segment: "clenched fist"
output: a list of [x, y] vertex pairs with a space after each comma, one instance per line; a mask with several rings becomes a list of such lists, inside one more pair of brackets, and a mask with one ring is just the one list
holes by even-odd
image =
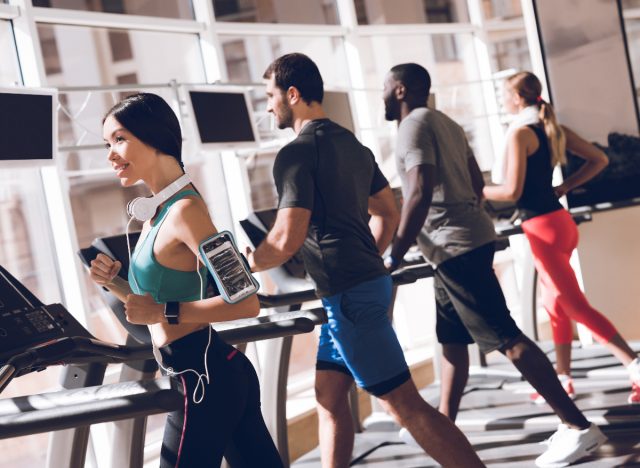
[[121, 269], [122, 265], [120, 261], [115, 261], [108, 256], [100, 252], [95, 259], [90, 262], [90, 276], [93, 281], [100, 285], [109, 285]]
[[154, 301], [153, 297], [148, 293], [143, 296], [132, 294], [127, 295], [124, 305], [128, 322], [135, 324], [149, 325], [165, 321], [164, 314], [164, 304], [160, 304]]

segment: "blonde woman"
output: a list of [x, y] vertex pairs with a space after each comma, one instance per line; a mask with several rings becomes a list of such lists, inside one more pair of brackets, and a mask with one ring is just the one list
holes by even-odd
[[[541, 97], [542, 86], [537, 77], [529, 72], [518, 72], [506, 80], [504, 92], [504, 106], [509, 113], [516, 114], [516, 119], [508, 131], [504, 177], [501, 185], [485, 186], [483, 195], [490, 200], [515, 201], [521, 216], [523, 230], [530, 244], [535, 264], [542, 286], [544, 306], [550, 316], [556, 355], [556, 370], [568, 394], [575, 396], [571, 374], [571, 344], [573, 337], [571, 322], [575, 320], [588, 328], [597, 340], [611, 351], [628, 369], [632, 384], [632, 389], [628, 403], [640, 403], [640, 365], [636, 354], [606, 317], [590, 305], [580, 288], [569, 260], [578, 242], [578, 230], [570, 214], [560, 205], [558, 198], [591, 179], [606, 167], [608, 160], [604, 153], [569, 129], [562, 127], [557, 123], [552, 106]], [[586, 160], [584, 165], [557, 187], [552, 187], [552, 173], [555, 165], [565, 163], [565, 148]], [[545, 400], [535, 392], [531, 399], [538, 404]]]

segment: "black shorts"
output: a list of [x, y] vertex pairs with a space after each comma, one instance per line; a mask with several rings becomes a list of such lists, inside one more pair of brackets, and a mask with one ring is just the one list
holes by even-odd
[[493, 260], [496, 244], [492, 242], [441, 263], [435, 270], [434, 283], [437, 316], [436, 331], [438, 341], [443, 344], [469, 344], [476, 342], [483, 352], [503, 349], [522, 334], [520, 330], [510, 315], [503, 293], [493, 269]]

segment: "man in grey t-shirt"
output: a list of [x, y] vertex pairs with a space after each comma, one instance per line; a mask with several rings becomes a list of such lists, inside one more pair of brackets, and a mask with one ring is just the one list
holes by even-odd
[[396, 156], [398, 173], [401, 178], [404, 198], [408, 198], [408, 172], [421, 165], [428, 165], [436, 168], [431, 204], [426, 221], [417, 238], [418, 244], [428, 260], [435, 265], [495, 240], [495, 233], [492, 222], [480, 203], [478, 194], [474, 191], [469, 166], [475, 166], [475, 159], [462, 128], [443, 113], [423, 107], [419, 107], [412, 110], [401, 122], [398, 129]]
[[[396, 157], [399, 174], [402, 180], [404, 200], [398, 231], [385, 265], [391, 270], [396, 268], [409, 247], [416, 239], [424, 255], [435, 266], [434, 283], [437, 316], [436, 331], [439, 342], [443, 345], [443, 363], [441, 369], [441, 388], [440, 411], [454, 421], [468, 376], [468, 358], [467, 345], [475, 341], [483, 352], [498, 350], [508, 357], [537, 391], [545, 398], [571, 432], [575, 431], [576, 436], [563, 442], [565, 450], [559, 452], [557, 446], [552, 443], [539, 463], [551, 459], [559, 465], [569, 463], [587, 454], [589, 441], [581, 435], [589, 433], [590, 424], [564, 391], [548, 358], [535, 344], [523, 334], [512, 319], [492, 266], [495, 247], [493, 225], [481, 206], [483, 178], [461, 127], [444, 114], [426, 107], [431, 81], [427, 70], [415, 63], [394, 66], [385, 79], [383, 95], [386, 119], [399, 122]], [[403, 438], [410, 440], [405, 431]]]

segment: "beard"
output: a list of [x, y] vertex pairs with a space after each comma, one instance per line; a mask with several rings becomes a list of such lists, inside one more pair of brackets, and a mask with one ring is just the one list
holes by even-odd
[[278, 110], [276, 117], [277, 123], [278, 128], [282, 130], [289, 128], [293, 126], [293, 113], [291, 108], [287, 105], [283, 104]]
[[396, 111], [397, 105], [395, 104], [398, 104], [390, 99], [385, 99], [384, 102], [385, 116], [385, 120], [389, 121], [393, 121], [397, 120], [398, 111], [397, 113]]

